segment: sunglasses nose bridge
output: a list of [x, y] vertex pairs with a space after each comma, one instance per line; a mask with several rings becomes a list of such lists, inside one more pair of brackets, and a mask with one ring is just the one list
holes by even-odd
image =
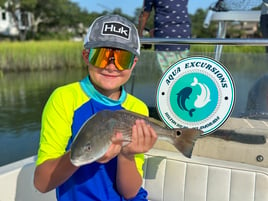
[[114, 54], [114, 50], [110, 50], [109, 53], [108, 61], [109, 60], [110, 61], [115, 59]]
[[115, 50], [111, 49], [109, 51], [109, 61], [111, 57], [114, 58], [114, 51]]
[[115, 59], [114, 54], [114, 50], [111, 49], [109, 52], [108, 59], [108, 63], [109, 63], [113, 62], [113, 64]]

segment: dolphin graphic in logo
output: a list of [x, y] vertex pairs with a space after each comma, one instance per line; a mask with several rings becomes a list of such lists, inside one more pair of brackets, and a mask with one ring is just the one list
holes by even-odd
[[193, 112], [196, 110], [194, 108], [190, 109], [190, 110], [186, 108], [186, 99], [189, 99], [189, 97], [192, 92], [192, 88], [190, 87], [186, 87], [184, 88], [178, 93], [177, 94], [177, 102], [180, 109], [184, 111], [188, 111], [191, 118], [193, 116]]
[[196, 108], [200, 108], [204, 107], [207, 103], [211, 101], [210, 96], [210, 91], [206, 84], [203, 84], [199, 83], [197, 78], [195, 76], [192, 84], [191, 82], [191, 86], [194, 86], [199, 85], [199, 86], [201, 89], [201, 94], [197, 95], [197, 98], [194, 104], [194, 105]]

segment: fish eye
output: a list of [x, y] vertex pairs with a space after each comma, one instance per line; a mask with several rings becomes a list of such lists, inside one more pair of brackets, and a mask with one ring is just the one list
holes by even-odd
[[87, 143], [85, 147], [86, 152], [87, 151], [91, 151], [91, 143]]

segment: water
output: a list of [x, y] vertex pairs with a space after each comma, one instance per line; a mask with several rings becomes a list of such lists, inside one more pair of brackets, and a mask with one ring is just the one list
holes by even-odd
[[64, 70], [56, 71], [39, 72], [15, 73], [9, 73], [4, 75], [0, 80], [0, 125], [0, 144], [1, 150], [0, 165], [2, 165], [37, 153], [41, 116], [44, 105], [50, 94], [57, 86], [74, 81], [82, 77], [86, 72], [81, 70], [63, 71]]
[[[30, 156], [37, 154], [39, 139], [39, 135], [41, 116], [43, 108], [51, 92], [57, 87], [80, 79], [87, 75], [86, 69], [73, 69], [71, 70], [55, 70], [38, 72], [10, 73], [5, 74], [0, 79], [0, 145], [1, 149], [0, 156], [0, 166]], [[236, 55], [223, 55], [223, 59], [222, 63], [227, 66], [235, 81], [237, 98], [236, 104], [232, 116], [238, 116], [245, 111], [248, 91], [255, 81], [263, 74], [268, 72], [267, 67], [264, 62], [264, 56], [256, 55], [241, 55], [242, 59]], [[132, 93], [146, 102], [151, 107], [155, 107], [155, 97], [158, 81], [161, 76], [161, 72], [157, 67], [154, 53], [150, 52], [145, 52], [138, 63], [132, 77], [126, 86], [126, 90]]]

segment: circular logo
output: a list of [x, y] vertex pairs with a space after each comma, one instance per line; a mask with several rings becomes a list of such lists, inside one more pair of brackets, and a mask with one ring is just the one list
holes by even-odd
[[183, 127], [192, 128], [196, 128], [202, 130], [204, 135], [211, 133], [221, 126], [225, 122], [232, 112], [235, 100], [235, 87], [231, 76], [227, 69], [221, 64], [213, 59], [206, 57], [190, 57], [183, 59], [170, 66], [161, 78], [158, 85], [156, 98], [157, 108], [160, 117], [170, 128], [179, 128]]

